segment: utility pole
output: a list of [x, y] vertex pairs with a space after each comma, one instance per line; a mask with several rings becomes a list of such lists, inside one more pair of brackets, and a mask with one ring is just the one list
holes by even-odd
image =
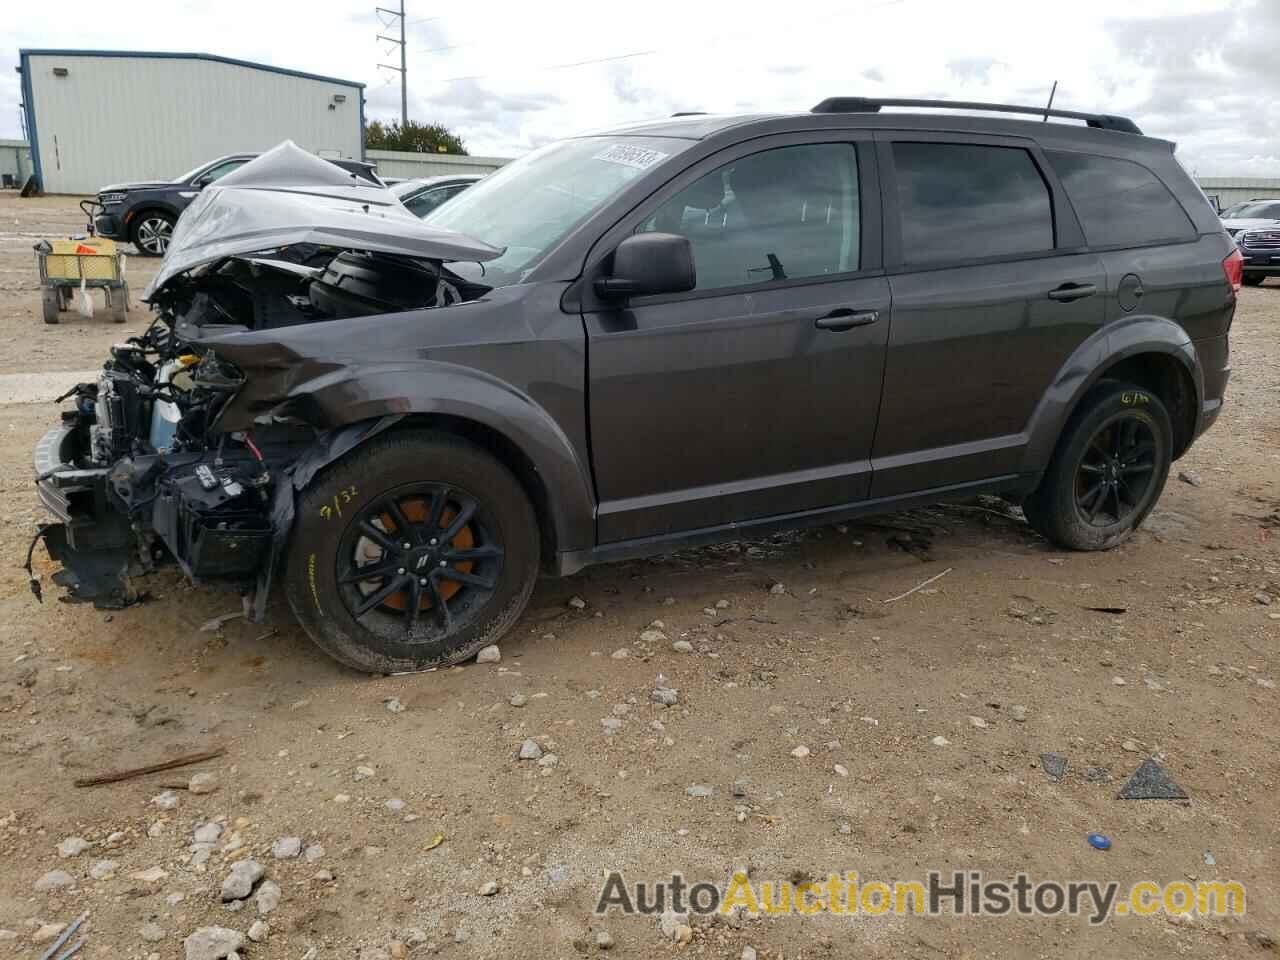
[[[400, 48], [400, 66], [378, 64], [379, 68], [392, 70], [400, 72], [401, 90], [401, 130], [407, 127], [408, 120], [407, 111], [407, 65], [406, 58], [407, 50], [405, 34], [406, 20], [404, 6], [404, 0], [400, 0], [398, 11], [380, 7], [375, 8], [376, 13], [399, 19], [399, 40], [378, 33], [377, 39], [393, 44], [398, 44]], [[389, 27], [391, 22], [386, 22], [383, 27]]]

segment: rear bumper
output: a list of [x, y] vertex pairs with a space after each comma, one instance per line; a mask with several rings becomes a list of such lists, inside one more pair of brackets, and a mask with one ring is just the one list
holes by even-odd
[[1214, 423], [1220, 414], [1231, 372], [1229, 336], [1225, 335], [1193, 341], [1204, 379], [1203, 392], [1196, 422], [1195, 436], [1199, 437]]

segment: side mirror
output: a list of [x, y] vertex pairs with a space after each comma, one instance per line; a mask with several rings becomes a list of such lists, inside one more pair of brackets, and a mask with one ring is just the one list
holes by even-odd
[[191, 184], [197, 189], [202, 189], [211, 182], [210, 178], [207, 176], [199, 176]]
[[679, 235], [655, 232], [631, 235], [622, 241], [615, 250], [612, 275], [596, 280], [596, 292], [603, 297], [619, 297], [684, 292], [694, 289], [696, 285], [696, 276], [691, 246], [687, 238]]

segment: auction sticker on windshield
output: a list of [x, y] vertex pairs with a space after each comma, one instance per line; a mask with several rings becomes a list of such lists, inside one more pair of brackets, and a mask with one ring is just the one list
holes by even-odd
[[593, 155], [593, 159], [624, 165], [638, 169], [646, 169], [666, 158], [669, 154], [656, 150], [624, 144], [614, 144]]

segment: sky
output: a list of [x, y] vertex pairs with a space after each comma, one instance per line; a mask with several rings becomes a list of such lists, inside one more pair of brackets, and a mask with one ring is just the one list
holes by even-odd
[[[410, 118], [444, 124], [461, 136], [471, 154], [510, 157], [565, 135], [684, 110], [719, 112], [803, 111], [829, 95], [964, 99], [1042, 105], [1057, 79], [1055, 106], [1130, 116], [1147, 133], [1176, 141], [1182, 162], [1200, 176], [1280, 176], [1280, 0], [1074, 0], [1069, 4], [1039, 0], [788, 0], [783, 4], [752, 0], [664, 0], [447, 3], [406, 0]], [[377, 65], [398, 62], [398, 48], [376, 38], [379, 33], [398, 36], [398, 21], [375, 12], [375, 0], [244, 0], [148, 2], [141, 0], [61, 0], [53, 13], [33, 9], [0, 27], [0, 138], [20, 136], [19, 47], [193, 51], [223, 55], [365, 82], [368, 118], [399, 119], [399, 75]]]

